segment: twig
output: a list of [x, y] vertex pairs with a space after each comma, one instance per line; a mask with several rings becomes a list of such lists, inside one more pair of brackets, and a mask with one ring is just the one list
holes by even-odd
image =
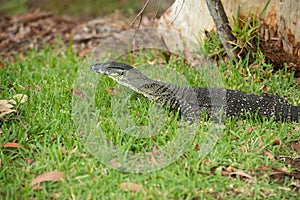
[[155, 14], [152, 18], [153, 21], [157, 16], [159, 11], [159, 9], [161, 5], [161, 0], [158, 0], [158, 3], [157, 8]]
[[142, 15], [144, 11], [148, 5], [150, 1], [151, 0], [147, 0], [140, 12], [138, 13], [131, 23], [130, 26], [132, 28], [139, 17], [140, 17], [140, 20], [137, 28], [139, 28], [142, 20]]
[[12, 117], [10, 118], [3, 118], [3, 121], [17, 120], [19, 121], [22, 127], [26, 130], [27, 130], [27, 128], [22, 121], [20, 117]]
[[234, 45], [236, 44], [236, 39], [232, 33], [231, 27], [229, 26], [229, 22], [223, 6], [221, 0], [206, 0], [207, 5], [211, 15], [214, 21], [218, 35], [226, 51], [227, 55], [231, 58], [235, 57], [239, 57], [239, 52], [240, 54], [241, 50], [238, 46]]
[[50, 144], [56, 140], [57, 138], [57, 136], [54, 136], [48, 143]]

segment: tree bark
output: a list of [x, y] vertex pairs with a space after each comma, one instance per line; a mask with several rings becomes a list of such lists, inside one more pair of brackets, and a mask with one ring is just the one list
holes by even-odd
[[219, 38], [224, 47], [227, 54], [230, 58], [237, 57], [238, 57], [239, 53], [242, 50], [236, 45], [236, 39], [232, 33], [232, 30], [229, 24], [229, 22], [223, 6], [221, 0], [206, 0], [206, 3], [212, 17], [214, 21]]
[[[262, 16], [260, 16], [260, 22], [261, 26], [259, 31], [259, 35], [261, 39], [261, 47], [267, 58], [279, 67], [284, 67], [284, 63], [293, 70], [298, 71], [300, 76], [300, 1], [292, 0], [271, 0], [267, 8]], [[162, 16], [159, 21], [159, 26], [162, 27], [178, 31], [184, 34], [195, 38], [194, 42], [205, 39], [205, 31], [217, 30], [206, 4], [206, 0], [176, 0], [173, 4]], [[256, 0], [251, 1], [247, 0], [232, 0], [228, 1], [222, 0], [223, 5], [229, 20], [231, 23], [232, 16], [237, 17], [238, 9], [242, 19], [247, 20], [248, 13], [255, 13], [257, 18], [268, 1]]]

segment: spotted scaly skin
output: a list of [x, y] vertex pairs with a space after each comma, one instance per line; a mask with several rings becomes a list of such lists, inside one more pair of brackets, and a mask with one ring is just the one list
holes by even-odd
[[273, 116], [276, 121], [281, 121], [298, 122], [298, 118], [300, 110], [298, 106], [294, 106], [284, 99], [275, 95], [264, 93], [261, 95], [257, 95], [234, 90], [227, 90], [219, 88], [194, 88], [187, 86], [179, 86], [150, 79], [131, 66], [123, 63], [115, 62], [109, 62], [105, 63], [95, 64], [90, 67], [94, 71], [101, 74], [107, 75], [119, 83], [132, 89], [137, 92], [142, 94], [147, 98], [180, 111], [182, 117], [187, 121], [191, 123], [200, 116], [202, 112], [215, 113], [222, 112], [222, 120], [225, 117], [244, 117], [249, 114], [252, 114], [269, 119]]

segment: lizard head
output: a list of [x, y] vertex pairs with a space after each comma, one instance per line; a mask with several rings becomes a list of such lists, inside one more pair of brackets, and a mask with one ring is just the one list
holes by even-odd
[[141, 73], [135, 68], [131, 66], [124, 63], [116, 62], [112, 61], [112, 62], [101, 63], [93, 64], [90, 68], [94, 71], [101, 74], [109, 76], [111, 78], [120, 84], [129, 87], [137, 92], [139, 87], [149, 80], [148, 78]]
[[135, 70], [134, 68], [129, 65], [123, 63], [117, 62], [111, 61], [113, 62], [100, 63], [92, 64], [90, 68], [94, 71], [101, 74], [109, 76], [109, 77], [118, 82], [122, 84], [122, 82], [126, 81], [128, 75], [127, 75], [130, 71], [131, 70]]
[[123, 76], [128, 71], [134, 68], [126, 64], [118, 62], [116, 62], [112, 61], [114, 62], [99, 63], [93, 64], [90, 68], [94, 71], [101, 74], [107, 75], [114, 79], [117, 77]]

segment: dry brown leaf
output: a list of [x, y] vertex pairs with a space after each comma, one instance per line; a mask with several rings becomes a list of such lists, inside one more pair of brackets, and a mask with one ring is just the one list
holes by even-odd
[[264, 165], [260, 165], [260, 168], [259, 166], [258, 170], [265, 171], [266, 171], [266, 172], [271, 170], [269, 166]]
[[8, 102], [8, 100], [0, 100], [0, 105], [7, 104]]
[[79, 57], [82, 58], [83, 58], [91, 52], [91, 49], [84, 49], [79, 52]]
[[[13, 108], [16, 103], [16, 101], [14, 100], [0, 100], [0, 118], [4, 118], [7, 115], [14, 112], [18, 112], [17, 111], [13, 109]], [[28, 98], [27, 95], [19, 94], [14, 96], [15, 99], [19, 99], [18, 100], [20, 103], [24, 103], [27, 99]]]
[[237, 195], [238, 194], [244, 194], [251, 195], [251, 191], [249, 191], [245, 189], [234, 189], [231, 191], [235, 192], [233, 193]]
[[69, 151], [67, 150], [63, 147], [60, 148], [61, 153], [65, 154], [69, 154]]
[[10, 102], [8, 103], [15, 105], [18, 103], [14, 100], [12, 99], [7, 101]]
[[25, 94], [17, 94], [12, 97], [17, 101], [17, 102], [22, 103], [26, 102], [28, 98], [29, 97]]
[[53, 171], [51, 172], [47, 172], [43, 174], [39, 175], [31, 182], [31, 185], [35, 191], [36, 190], [43, 188], [38, 184], [40, 183], [48, 181], [62, 181], [66, 177], [64, 173], [62, 172], [57, 171]]
[[267, 157], [271, 160], [275, 161], [275, 158], [273, 154], [270, 153], [272, 152], [267, 151], [263, 151], [264, 154], [268, 156]]
[[260, 152], [260, 149], [258, 148], [253, 148], [253, 150], [251, 151], [256, 152]]
[[[14, 107], [14, 106], [8, 103], [8, 100], [7, 103], [1, 104], [0, 108], [1, 110], [3, 109], [10, 109]], [[4, 111], [6, 110], [3, 110], [3, 112]]]
[[114, 93], [114, 88], [108, 88], [108, 93], [111, 95], [115, 94]]
[[20, 148], [21, 147], [18, 143], [12, 142], [8, 142], [4, 144], [1, 146], [4, 148]]
[[0, 118], [2, 118], [6, 115], [11, 113], [16, 112], [16, 110], [12, 110], [11, 109], [4, 111], [0, 111]]
[[121, 168], [122, 164], [121, 166], [121, 163], [118, 162], [114, 159], [110, 161], [110, 166], [114, 168]]
[[73, 150], [69, 151], [67, 150], [63, 147], [60, 148], [61, 152], [65, 154], [76, 154], [76, 152], [78, 148], [77, 145]]
[[34, 160], [29, 158], [26, 158], [24, 159], [27, 164], [31, 164]]
[[258, 144], [259, 147], [264, 147], [265, 145], [261, 140]]
[[76, 89], [72, 89], [71, 91], [73, 95], [77, 96], [78, 97], [82, 100], [84, 100], [85, 96], [83, 91]]
[[39, 91], [43, 89], [45, 87], [41, 86], [28, 86], [24, 89], [28, 90]]
[[120, 184], [120, 187], [125, 191], [136, 192], [141, 190], [142, 186], [138, 184], [130, 182], [124, 182]]
[[155, 155], [159, 152], [158, 151], [156, 144], [154, 144], [152, 148], [152, 151], [151, 152], [147, 152], [148, 155], [150, 155], [152, 163], [156, 165], [158, 164], [158, 162], [156, 158], [155, 159]]
[[233, 167], [232, 166], [228, 166], [225, 170], [228, 172], [234, 172]]
[[[11, 104], [4, 104], [6, 105], [1, 105], [0, 109], [0, 113], [1, 113], [13, 110], [14, 109], [11, 109], [12, 108], [13, 106], [7, 106]], [[8, 108], [10, 107], [11, 108]]]
[[269, 87], [268, 87], [265, 85], [261, 87], [260, 90], [261, 91], [264, 93], [268, 93], [269, 91]]
[[273, 140], [273, 144], [274, 146], [277, 145], [281, 145], [282, 143], [282, 142], [281, 138], [276, 138]]
[[247, 132], [248, 134], [253, 132], [254, 129], [251, 127], [250, 126], [247, 130]]
[[12, 108], [15, 106], [11, 105], [15, 103], [10, 100], [0, 100], [0, 113], [6, 112], [12, 110]]
[[299, 152], [300, 150], [300, 142], [293, 142], [291, 143], [293, 148], [296, 152]]

